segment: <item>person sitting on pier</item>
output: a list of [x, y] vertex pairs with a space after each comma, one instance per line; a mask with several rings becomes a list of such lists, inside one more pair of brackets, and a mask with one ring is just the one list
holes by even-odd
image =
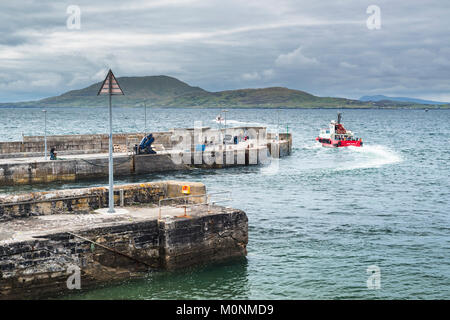
[[57, 155], [55, 147], [52, 147], [50, 151], [50, 160], [57, 160]]

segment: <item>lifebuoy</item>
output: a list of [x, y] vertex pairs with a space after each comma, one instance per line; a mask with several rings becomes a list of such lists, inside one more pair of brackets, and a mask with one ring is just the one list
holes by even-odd
[[182, 188], [182, 193], [185, 194], [190, 194], [190, 186], [188, 185], [183, 185]]

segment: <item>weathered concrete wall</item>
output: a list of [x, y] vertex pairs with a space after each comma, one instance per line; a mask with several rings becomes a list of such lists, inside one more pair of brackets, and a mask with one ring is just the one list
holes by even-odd
[[225, 129], [222, 124], [222, 129], [213, 129], [209, 127], [195, 128], [180, 128], [170, 129], [173, 134], [172, 142], [177, 141], [179, 137], [184, 136], [190, 137], [190, 141], [192, 141], [193, 145], [199, 143], [203, 143], [205, 139], [208, 141], [214, 140], [215, 143], [223, 143], [219, 140], [219, 136], [225, 137], [225, 135], [236, 136], [242, 140], [246, 134], [250, 139], [257, 139], [261, 141], [265, 140], [267, 132], [265, 127], [248, 126], [244, 127], [228, 127]]
[[178, 164], [174, 163], [171, 158], [170, 154], [151, 154], [149, 155], [138, 155], [133, 157], [133, 174], [144, 174], [154, 172], [159, 172], [168, 171], [189, 169], [190, 166], [182, 163]]
[[[12, 153], [8, 153], [0, 154], [0, 159], [5, 159], [24, 158], [39, 157], [43, 157], [44, 153], [45, 152], [42, 151], [38, 152], [34, 152]], [[58, 151], [57, 154], [59, 158], [69, 155], [78, 155], [87, 154], [104, 153], [104, 151], [99, 149], [94, 149], [90, 150], [76, 150], [62, 151]]]
[[[173, 181], [122, 186], [115, 189], [115, 200], [129, 206], [137, 204], [137, 213], [133, 215], [86, 214], [78, 215], [63, 215], [48, 217], [39, 215], [66, 213], [82, 213], [107, 204], [107, 188], [94, 188], [25, 194], [18, 196], [2, 196], [0, 205], [10, 203], [15, 210], [22, 210], [18, 201], [31, 202], [28, 211], [24, 210], [20, 217], [12, 215], [16, 219], [0, 222], [0, 299], [9, 299], [42, 298], [51, 295], [71, 292], [67, 286], [67, 281], [73, 270], [69, 271], [71, 266], [79, 268], [82, 290], [104, 283], [143, 276], [150, 270], [182, 268], [246, 255], [248, 239], [248, 220], [246, 214], [240, 210], [215, 206], [197, 205], [195, 211], [188, 216], [164, 216], [160, 219], [151, 215], [145, 216], [142, 212], [144, 204], [156, 204], [160, 198], [177, 197], [182, 195], [181, 188], [187, 184], [191, 186], [191, 194], [203, 195], [206, 191], [204, 184]], [[88, 194], [92, 194], [97, 201], [83, 201]], [[61, 219], [58, 224], [54, 218]]]
[[[253, 139], [265, 139], [266, 131], [265, 127], [232, 127], [220, 130], [205, 127], [201, 129], [187, 128], [172, 129], [166, 132], [152, 132], [155, 141], [153, 144], [156, 150], [169, 150], [175, 147], [180, 141], [180, 137], [190, 136], [193, 144], [200, 142], [198, 137], [194, 134], [202, 133], [203, 137], [218, 135], [219, 133], [240, 136], [246, 133]], [[107, 153], [109, 149], [109, 136], [106, 134], [87, 134], [85, 135], [53, 135], [47, 136], [47, 145], [49, 150], [54, 146], [60, 155], [99, 153]], [[24, 136], [22, 142], [0, 142], [0, 159], [4, 158], [23, 157], [42, 156], [44, 153], [44, 136]], [[143, 133], [121, 133], [119, 134], [113, 134], [113, 144], [117, 147], [116, 150], [127, 151], [132, 152], [134, 145], [139, 143], [145, 134]]]
[[[4, 194], [0, 195], [0, 221], [33, 216], [69, 213], [78, 214], [87, 213], [100, 208], [104, 208], [108, 207], [109, 201], [109, 193], [107, 187], [75, 189], [28, 193], [16, 195], [10, 195]], [[189, 185], [191, 189], [191, 195], [201, 195], [206, 193], [205, 186], [201, 183], [172, 181], [164, 181], [162, 182], [156, 182], [115, 186], [114, 191], [114, 201], [116, 206], [123, 205], [129, 206], [139, 204], [157, 204], [160, 199], [177, 197], [183, 195], [181, 191], [183, 185]]]
[[[220, 168], [230, 166], [253, 165], [260, 164], [266, 160], [267, 149], [261, 146], [258, 150], [254, 148], [239, 151], [233, 150], [226, 150], [226, 152], [185, 152], [168, 154], [163, 152], [149, 155], [118, 155], [114, 157], [114, 176], [127, 176], [158, 172], [190, 169], [194, 167], [207, 168]], [[53, 161], [48, 160], [32, 161], [14, 161], [13, 159], [0, 163], [0, 186], [20, 185], [29, 184], [88, 180], [96, 179], [108, 176], [108, 157], [100, 154], [98, 158], [90, 157], [85, 159], [75, 158]]]
[[[275, 141], [273, 134], [267, 133], [265, 127], [238, 127], [216, 130], [206, 127], [198, 129], [173, 129], [169, 132], [154, 133], [157, 154], [149, 155], [137, 155], [117, 154], [114, 158], [114, 175], [119, 176], [125, 176], [167, 171], [184, 170], [195, 167], [202, 168], [221, 168], [231, 166], [255, 165], [267, 162], [267, 148], [273, 157], [282, 157], [290, 154], [292, 146], [292, 136], [288, 134], [280, 134], [280, 141]], [[106, 154], [108, 147], [108, 135], [65, 135], [63, 136], [49, 136], [48, 141], [49, 148], [53, 145], [57, 146], [58, 157], [62, 160], [53, 161], [36, 158], [30, 158], [14, 159], [22, 155], [36, 155], [35, 149], [43, 150], [43, 137], [24, 137], [24, 142], [19, 143], [22, 149], [21, 153], [1, 153], [9, 152], [18, 147], [18, 143], [0, 143], [0, 157], [9, 159], [0, 160], [0, 186], [5, 186], [29, 184], [89, 180], [96, 179], [108, 176], [108, 158]], [[128, 146], [128, 151], [143, 137], [141, 132], [131, 134], [114, 134], [114, 145], [121, 146]], [[232, 143], [225, 145], [220, 141], [225, 133], [229, 136], [236, 136], [240, 142], [237, 150], [229, 150], [237, 146]], [[208, 144], [205, 152], [197, 152], [195, 147], [206, 142]], [[250, 140], [243, 142], [243, 136], [249, 136]], [[127, 147], [117, 149], [120, 151], [127, 151]], [[87, 155], [95, 151], [103, 152], [96, 154]], [[72, 154], [87, 154], [84, 156], [77, 156]]]
[[285, 141], [279, 141], [273, 142], [269, 142], [268, 144], [268, 148], [270, 152], [270, 155], [274, 158], [279, 158], [287, 156], [291, 154], [291, 146], [289, 142], [290, 141], [283, 140]]
[[244, 256], [247, 254], [246, 247], [248, 240], [248, 219], [243, 211], [236, 211], [234, 209], [224, 213], [204, 216], [196, 219], [175, 220], [170, 222], [160, 221], [160, 238], [162, 250], [161, 255], [161, 266], [167, 269], [171, 269], [180, 268], [193, 265], [193, 259], [197, 263], [208, 263], [222, 260], [228, 258]]
[[[91, 228], [73, 235], [66, 233], [51, 233], [29, 241], [15, 242], [6, 244], [0, 241], [0, 299], [13, 299], [42, 298], [51, 295], [74, 292], [67, 289], [67, 280], [71, 273], [67, 271], [69, 266], [76, 266], [80, 268], [81, 289], [87, 289], [102, 284], [131, 278], [142, 277], [148, 270], [169, 269], [178, 269], [206, 263], [211, 263], [237, 257], [243, 257], [247, 254], [246, 246], [248, 242], [248, 219], [243, 211], [232, 209], [223, 209], [221, 213], [187, 219], [181, 219], [170, 221], [157, 220], [133, 222], [106, 227]], [[101, 246], [103, 245], [123, 254], [118, 254]], [[91, 240], [87, 241], [76, 236]]]
[[267, 143], [269, 151], [271, 156], [275, 158], [279, 158], [287, 156], [291, 154], [292, 150], [292, 134], [288, 133], [279, 133], [278, 137], [279, 139], [278, 141], [277, 138], [277, 134], [273, 133], [267, 133], [267, 138], [268, 142]]
[[139, 155], [134, 158], [134, 174], [139, 174], [162, 171], [183, 170], [195, 167], [200, 168], [222, 168], [236, 166], [257, 165], [263, 163], [268, 160], [267, 148], [263, 147], [254, 147], [249, 149], [231, 150], [225, 148], [219, 151], [180, 152], [169, 155], [158, 154], [156, 155]]
[[[48, 149], [55, 147], [60, 154], [71, 154], [70, 151], [81, 154], [84, 153], [97, 153], [108, 152], [109, 144], [109, 136], [106, 134], [92, 134], [88, 135], [55, 135], [47, 136], [47, 143]], [[24, 136], [22, 142], [0, 142], [0, 156], [4, 158], [8, 155], [14, 154], [19, 157], [42, 155], [44, 152], [44, 136]], [[134, 144], [138, 144], [144, 136], [144, 133], [124, 133], [113, 135], [113, 144], [120, 146], [127, 146], [129, 151], [132, 151]], [[155, 144], [161, 145], [166, 149], [172, 148], [172, 139], [171, 141], [172, 132], [156, 132], [152, 134], [155, 138]]]
[[147, 266], [98, 246], [102, 244], [129, 255], [157, 269], [160, 264], [159, 231], [157, 219], [149, 222], [132, 223], [108, 227], [95, 228], [77, 233], [99, 244], [94, 246], [89, 242], [66, 233], [49, 234], [34, 240], [4, 244], [0, 243], [0, 299], [16, 299], [39, 298], [58, 293], [68, 293], [67, 282], [69, 265], [80, 267], [82, 283], [82, 288], [89, 288], [102, 283], [142, 276], [141, 272], [147, 270]]
[[[108, 157], [100, 158], [76, 159], [52, 161], [48, 160], [34, 161], [25, 161], [17, 162], [13, 160], [8, 163], [0, 163], [0, 185], [19, 185], [24, 184], [47, 183], [57, 181], [74, 181], [86, 179], [93, 179], [108, 175]], [[129, 175], [133, 173], [133, 158], [128, 156], [117, 156], [115, 159], [114, 173], [117, 175]]]
[[[24, 143], [15, 141], [13, 142], [0, 142], [0, 154], [8, 154], [20, 152], [26, 152], [23, 144]], [[43, 150], [43, 149], [44, 148], [40, 149]]]

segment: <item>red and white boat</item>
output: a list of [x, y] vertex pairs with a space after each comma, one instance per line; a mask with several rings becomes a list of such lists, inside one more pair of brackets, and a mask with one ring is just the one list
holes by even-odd
[[337, 123], [334, 119], [330, 123], [329, 128], [321, 129], [320, 133], [316, 140], [321, 143], [323, 147], [347, 147], [349, 146], [362, 147], [363, 143], [361, 138], [355, 138], [353, 133], [350, 131], [345, 129], [341, 122], [341, 113], [338, 113], [338, 118]]

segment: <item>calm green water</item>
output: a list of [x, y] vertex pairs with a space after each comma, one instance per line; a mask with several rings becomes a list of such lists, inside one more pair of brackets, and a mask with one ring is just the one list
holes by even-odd
[[[247, 259], [200, 267], [174, 273], [160, 272], [151, 274], [144, 279], [84, 292], [65, 298], [108, 299], [195, 299], [199, 298], [216, 299], [234, 298], [239, 299], [380, 299], [425, 299], [450, 298], [450, 143], [450, 111], [440, 110], [345, 110], [343, 119], [345, 126], [363, 138], [365, 147], [334, 150], [318, 146], [314, 140], [320, 128], [336, 117], [336, 110], [283, 110], [249, 110], [230, 110], [227, 116], [231, 125], [246, 123], [261, 124], [276, 129], [278, 114], [283, 132], [288, 127], [293, 134], [294, 148], [292, 156], [274, 162], [269, 166], [194, 171], [149, 175], [116, 181], [120, 183], [166, 179], [185, 179], [204, 182], [209, 191], [231, 190], [233, 199], [228, 205], [245, 210], [249, 218], [249, 239]], [[77, 109], [50, 109], [48, 113], [49, 131], [53, 134], [88, 133], [107, 133], [107, 108]], [[0, 136], [3, 141], [20, 139], [21, 134], [42, 134], [43, 113], [38, 109], [13, 109], [1, 108], [0, 113]], [[184, 109], [149, 109], [148, 129], [156, 131], [177, 127], [193, 126], [194, 120], [202, 120], [207, 125], [216, 126], [213, 120], [218, 110]], [[115, 132], [142, 131], [145, 125], [139, 108], [115, 108]], [[366, 268], [375, 264], [381, 268], [381, 290], [368, 290]], [[107, 184], [106, 179], [79, 184], [52, 185], [51, 189]], [[19, 188], [3, 188], [0, 192], [12, 192], [49, 189], [49, 185]]]

